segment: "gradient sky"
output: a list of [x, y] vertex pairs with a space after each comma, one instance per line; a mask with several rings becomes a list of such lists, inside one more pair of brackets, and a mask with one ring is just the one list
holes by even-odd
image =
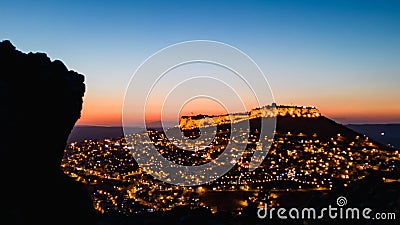
[[266, 75], [278, 104], [315, 105], [327, 116], [343, 123], [400, 123], [400, 1], [348, 1], [205, 1], [128, 1], [124, 2], [108, 1], [0, 1], [0, 40], [9, 39], [22, 52], [46, 52], [51, 59], [61, 59], [69, 68], [85, 75], [87, 88], [82, 117], [77, 123], [83, 125], [120, 125], [124, 91], [134, 71], [151, 54], [169, 45], [188, 40], [201, 39], [220, 41], [237, 47], [253, 58]]

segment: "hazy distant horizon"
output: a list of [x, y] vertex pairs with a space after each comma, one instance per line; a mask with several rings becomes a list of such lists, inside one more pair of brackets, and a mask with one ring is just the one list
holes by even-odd
[[[384, 144], [390, 144], [400, 148], [400, 123], [395, 124], [342, 124], [345, 126], [355, 131], [366, 135], [374, 140]], [[68, 139], [68, 144], [72, 142], [78, 142], [82, 141], [86, 139], [99, 139], [114, 138], [123, 137], [124, 135], [122, 126], [111, 126], [79, 125], [75, 125]], [[139, 126], [137, 127], [130, 127], [130, 130], [132, 130], [136, 133], [140, 133], [145, 132], [145, 129]], [[166, 128], [172, 128], [167, 126]]]
[[[391, 123], [368, 123], [362, 122], [346, 123], [342, 123], [336, 120], [334, 119], [336, 118], [329, 118], [338, 123], [344, 125], [400, 125], [400, 123], [395, 123], [397, 122]], [[121, 127], [122, 129], [123, 125], [122, 124], [118, 125], [104, 125], [98, 124], [100, 125], [92, 124], [78, 124], [74, 126], [77, 127], [106, 127], [110, 128], [117, 127]], [[170, 125], [170, 124], [174, 122], [172, 121], [166, 121], [166, 128], [170, 128], [174, 126]], [[142, 127], [138, 124], [137, 126], [131, 126], [131, 128], [138, 128]], [[154, 121], [157, 122], [159, 121]]]

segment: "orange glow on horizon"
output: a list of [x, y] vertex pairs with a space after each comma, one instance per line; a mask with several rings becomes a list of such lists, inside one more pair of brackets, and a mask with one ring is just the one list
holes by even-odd
[[81, 112], [81, 118], [77, 121], [76, 125], [94, 125], [115, 126], [122, 126], [122, 102], [112, 101], [113, 100], [103, 101], [84, 101], [83, 108]]
[[[315, 106], [319, 109], [323, 116], [336, 120], [343, 123], [350, 123], [360, 121], [375, 123], [400, 123], [400, 105], [386, 104], [365, 104], [365, 102], [361, 102], [349, 101], [344, 103], [339, 101], [313, 101], [317, 103], [312, 105], [310, 100], [295, 104], [276, 103], [279, 105], [296, 105]], [[109, 99], [108, 101], [85, 101], [81, 114], [81, 118], [77, 121], [76, 125], [94, 125], [117, 126], [122, 126], [122, 101], [118, 102]], [[216, 115], [227, 114], [226, 110], [221, 105], [214, 101], [207, 99], [196, 99], [186, 104], [179, 114], [179, 116], [188, 115], [195, 115], [199, 114]], [[161, 121], [161, 113], [155, 113], [150, 110], [147, 113], [146, 118], [147, 122]], [[172, 115], [166, 115], [163, 121], [178, 121], [178, 116]]]

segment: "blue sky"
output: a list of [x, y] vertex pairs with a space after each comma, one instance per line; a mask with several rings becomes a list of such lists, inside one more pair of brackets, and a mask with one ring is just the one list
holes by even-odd
[[86, 75], [87, 92], [81, 124], [119, 125], [125, 87], [136, 68], [149, 56], [162, 48], [178, 42], [197, 39], [205, 39], [219, 41], [235, 46], [253, 58], [267, 76], [277, 102], [283, 104], [317, 105], [322, 113], [343, 123], [356, 122], [382, 123], [393, 122], [400, 123], [400, 2], [394, 1], [127, 1], [0, 1], [0, 38], [10, 40], [21, 51], [46, 52], [53, 59], [60, 59], [70, 68]]

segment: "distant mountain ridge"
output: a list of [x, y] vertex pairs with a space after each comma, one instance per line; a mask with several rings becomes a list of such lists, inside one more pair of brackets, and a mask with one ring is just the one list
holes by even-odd
[[393, 146], [397, 148], [400, 148], [400, 124], [347, 124], [346, 126], [353, 130], [366, 135], [372, 139], [381, 143], [384, 144]]
[[[399, 148], [400, 144], [400, 124], [370, 124], [356, 125], [352, 124], [346, 125], [339, 124], [328, 118], [322, 116], [315, 118], [305, 118], [299, 117], [295, 118], [291, 117], [278, 117], [276, 131], [283, 133], [292, 132], [302, 133], [306, 135], [313, 135], [315, 132], [322, 136], [329, 137], [333, 136], [339, 133], [346, 136], [365, 135], [378, 142], [384, 145], [390, 144], [395, 147]], [[123, 129], [121, 126], [89, 126], [79, 125], [74, 127], [68, 139], [68, 143], [75, 142], [80, 142], [86, 139], [97, 140], [108, 138], [116, 138], [124, 136]], [[144, 131], [143, 129], [137, 128], [137, 132]], [[381, 135], [382, 132], [386, 134]]]
[[115, 138], [123, 136], [123, 128], [119, 126], [88, 126], [76, 125], [72, 130], [67, 142], [69, 143], [76, 142], [80, 142], [85, 140], [85, 139], [89, 140], [111, 138]]

